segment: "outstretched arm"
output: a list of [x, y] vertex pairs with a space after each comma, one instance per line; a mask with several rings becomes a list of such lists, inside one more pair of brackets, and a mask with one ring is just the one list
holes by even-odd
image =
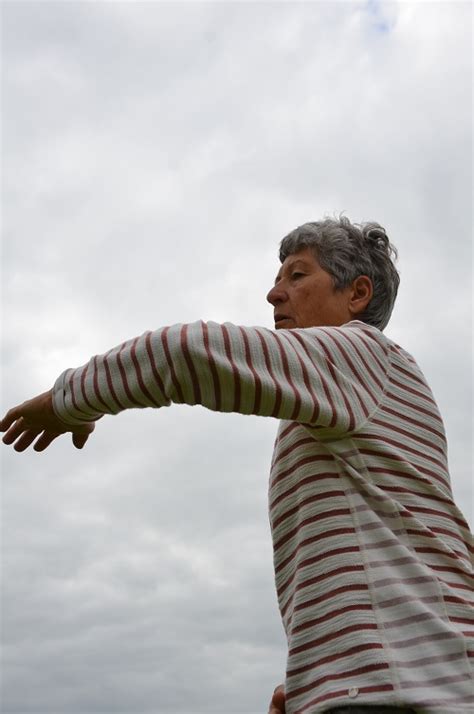
[[190, 324], [177, 324], [146, 333], [93, 358], [85, 366], [67, 370], [59, 377], [53, 389], [53, 407], [60, 419], [72, 425], [94, 421], [100, 414], [116, 414], [125, 409], [168, 406], [173, 403], [198, 404], [215, 411], [268, 416], [329, 429], [332, 436], [349, 432], [361, 425], [378, 405], [385, 385], [389, 359], [381, 333], [366, 326], [362, 330], [356, 326], [328, 327], [274, 331], [259, 327], [241, 327], [229, 323], [198, 322]]
[[65, 370], [55, 383], [53, 390], [10, 410], [1, 427], [8, 430], [3, 442], [11, 444], [18, 439], [14, 449], [21, 451], [42, 434], [34, 449], [46, 448], [60, 433], [72, 431], [74, 444], [80, 449], [93, 429], [93, 423], [104, 414], [116, 414], [125, 409], [168, 406], [173, 403], [198, 404], [215, 411], [251, 414], [298, 422], [334, 438], [357, 429], [377, 406], [383, 392], [389, 361], [386, 348], [378, 331], [349, 326], [272, 331], [264, 328], [200, 322], [187, 325], [178, 324], [146, 333], [93, 358], [80, 368]]
[[71, 432], [74, 446], [79, 449], [83, 448], [95, 426], [94, 422], [76, 426], [71, 426], [61, 421], [54, 412], [52, 402], [52, 389], [10, 409], [0, 423], [0, 431], [6, 432], [3, 438], [3, 442], [8, 445], [14, 444], [14, 449], [19, 452], [25, 451], [37, 438], [34, 448], [35, 451], [43, 451], [60, 435], [67, 432]]

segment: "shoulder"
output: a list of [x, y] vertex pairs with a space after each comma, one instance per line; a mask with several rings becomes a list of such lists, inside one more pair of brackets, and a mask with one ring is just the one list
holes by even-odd
[[376, 353], [381, 357], [384, 356], [388, 360], [394, 344], [388, 337], [377, 328], [359, 320], [354, 320], [339, 326], [325, 326], [309, 328], [303, 331], [310, 338], [316, 339], [329, 348], [333, 347], [337, 350], [346, 349], [357, 351]]

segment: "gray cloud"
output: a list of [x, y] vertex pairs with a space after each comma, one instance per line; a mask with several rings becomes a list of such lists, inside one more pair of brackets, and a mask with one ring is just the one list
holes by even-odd
[[[130, 337], [163, 324], [201, 319], [271, 326], [271, 310], [264, 299], [278, 269], [277, 242], [296, 225], [343, 209], [352, 220], [380, 220], [400, 251], [401, 291], [387, 334], [413, 354], [428, 377], [446, 423], [453, 487], [460, 507], [472, 523], [472, 303], [470, 46], [469, 7], [462, 3], [77, 3], [22, 2], [4, 4], [4, 104], [3, 389], [5, 409], [50, 387], [60, 372]], [[77, 452], [65, 436], [43, 454], [2, 451], [3, 551], [2, 624], [5, 650], [3, 712], [41, 714], [264, 712], [273, 688], [284, 676], [285, 644], [274, 592], [266, 501], [267, 477], [276, 425], [272, 420], [221, 414], [181, 406], [157, 411], [132, 411], [101, 421], [84, 452]]]

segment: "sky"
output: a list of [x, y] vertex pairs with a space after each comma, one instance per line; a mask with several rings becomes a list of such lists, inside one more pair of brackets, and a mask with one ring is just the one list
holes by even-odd
[[[399, 251], [400, 291], [386, 334], [414, 356], [429, 381], [445, 421], [454, 500], [473, 526], [472, 257], [472, 5], [468, 2], [46, 2], [2, 2], [2, 411], [52, 387], [60, 372], [147, 330], [200, 319], [272, 327], [272, 308], [264, 300], [278, 270], [278, 242], [297, 225], [342, 213], [355, 222], [379, 221]], [[1, 619], [4, 659], [1, 711], [7, 714], [265, 714], [274, 687], [284, 679], [286, 650], [274, 588], [267, 504], [268, 473], [277, 423], [270, 418], [217, 413], [181, 405], [159, 410], [133, 410], [102, 419], [82, 452], [65, 435], [43, 453], [1, 447], [2, 564]]]

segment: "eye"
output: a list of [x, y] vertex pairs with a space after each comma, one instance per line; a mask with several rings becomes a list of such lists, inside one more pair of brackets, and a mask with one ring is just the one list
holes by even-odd
[[295, 272], [291, 274], [292, 279], [297, 279], [301, 277], [304, 277], [305, 274], [301, 272]]

